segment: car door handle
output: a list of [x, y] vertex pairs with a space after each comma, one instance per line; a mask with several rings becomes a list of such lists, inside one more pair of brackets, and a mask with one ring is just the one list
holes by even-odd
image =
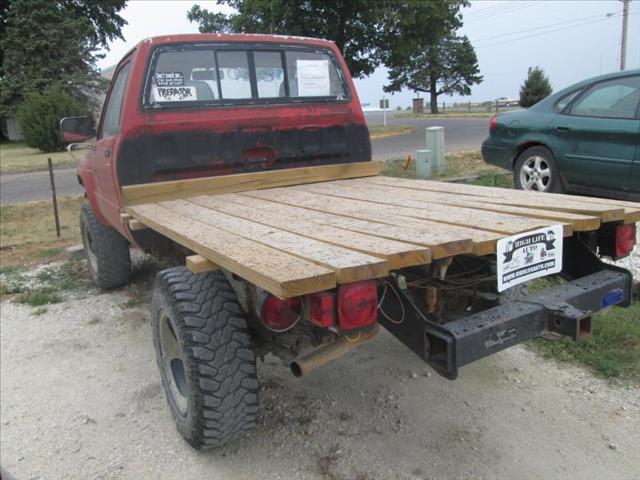
[[570, 127], [564, 126], [558, 126], [557, 125], [556, 130], [562, 132], [566, 132], [570, 131]]
[[109, 158], [111, 154], [111, 150], [110, 149], [106, 149], [105, 148], [104, 153], [105, 158]]

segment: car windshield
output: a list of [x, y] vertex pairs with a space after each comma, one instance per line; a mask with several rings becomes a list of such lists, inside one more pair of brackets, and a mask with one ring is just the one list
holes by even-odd
[[335, 59], [328, 50], [261, 48], [238, 48], [207, 46], [187, 46], [158, 48], [155, 52], [151, 63], [144, 99], [145, 106], [152, 108], [164, 108], [192, 106], [205, 106], [234, 103], [258, 103], [322, 101], [336, 101], [348, 99], [347, 90], [342, 73]]

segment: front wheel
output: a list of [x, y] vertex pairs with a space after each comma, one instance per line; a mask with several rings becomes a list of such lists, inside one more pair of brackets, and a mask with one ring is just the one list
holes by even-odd
[[154, 345], [163, 388], [178, 431], [195, 449], [205, 449], [223, 446], [241, 434], [255, 428], [258, 416], [258, 386], [255, 357], [247, 323], [230, 284], [221, 272], [193, 274], [184, 267], [173, 267], [157, 273], [152, 295], [151, 312]]
[[514, 169], [514, 181], [516, 188], [523, 190], [542, 192], [552, 192], [559, 193], [563, 191], [559, 171], [554, 156], [546, 147], [540, 146], [536, 146], [527, 149], [521, 154], [516, 161]]
[[86, 259], [93, 281], [101, 289], [111, 289], [125, 285], [129, 280], [131, 272], [131, 263], [129, 245], [128, 241], [114, 229], [100, 223], [89, 204], [84, 204], [81, 209], [80, 226], [82, 242]]

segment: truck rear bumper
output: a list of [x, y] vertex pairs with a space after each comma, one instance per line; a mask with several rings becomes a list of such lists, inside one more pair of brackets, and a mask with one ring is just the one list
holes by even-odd
[[429, 320], [407, 295], [396, 286], [397, 295], [388, 295], [383, 308], [391, 318], [399, 318], [400, 312], [404, 311], [404, 320], [400, 323], [390, 321], [381, 314], [377, 321], [443, 376], [450, 379], [456, 379], [460, 367], [527, 340], [550, 333], [568, 336], [577, 341], [587, 337], [592, 331], [592, 314], [610, 305], [628, 306], [631, 299], [632, 276], [629, 271], [613, 266], [606, 266], [600, 263], [602, 269], [573, 280], [554, 288], [550, 288], [521, 300], [503, 304], [452, 322], [440, 325]]

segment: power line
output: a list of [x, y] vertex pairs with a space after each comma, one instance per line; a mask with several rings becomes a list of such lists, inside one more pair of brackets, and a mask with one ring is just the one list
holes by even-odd
[[[594, 20], [575, 25], [571, 25], [566, 27], [555, 29], [543, 32], [536, 33], [503, 41], [492, 43], [486, 45], [474, 46], [474, 48], [479, 49], [503, 44], [534, 37], [547, 34], [579, 27], [586, 25], [602, 22], [614, 18], [621, 16], [618, 14], [602, 19]], [[633, 15], [639, 15], [637, 14], [630, 14]]]
[[463, 20], [467, 23], [472, 23], [492, 18], [509, 13], [522, 10], [534, 6], [538, 5], [542, 2], [522, 2], [525, 4], [518, 4], [508, 5], [504, 7], [500, 10], [493, 12], [487, 12], [483, 15], [479, 15], [474, 17], [469, 17], [465, 18], [463, 13]]
[[[477, 42], [481, 42], [498, 38], [506, 37], [510, 36], [534, 31], [544, 29], [555, 26], [574, 23], [584, 20], [598, 19], [602, 19], [602, 14], [595, 15], [587, 16], [585, 17], [575, 18], [571, 20], [567, 20], [563, 21], [523, 30], [507, 33], [479, 39], [475, 40]], [[608, 15], [610, 16], [617, 15], [622, 12], [615, 12]]]
[[471, 12], [467, 15], [464, 17], [470, 19], [483, 16], [487, 14], [492, 14], [505, 8], [505, 6], [508, 7], [515, 5], [525, 4], [527, 2], [511, 2], [510, 4], [506, 4], [502, 3], [497, 5], [490, 6], [486, 8], [481, 9], [474, 12]]

